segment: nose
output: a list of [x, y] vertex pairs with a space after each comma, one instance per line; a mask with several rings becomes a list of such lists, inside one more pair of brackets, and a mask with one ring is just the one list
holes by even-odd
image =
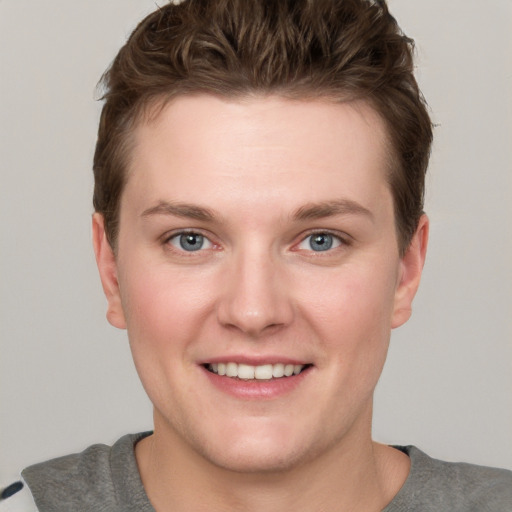
[[228, 268], [223, 282], [221, 298], [218, 304], [217, 315], [219, 323], [225, 327], [240, 331], [250, 337], [255, 339], [280, 330], [291, 323], [293, 316], [293, 310], [289, 287], [287, 284], [283, 264], [275, 261], [268, 252], [248, 249], [234, 256]]

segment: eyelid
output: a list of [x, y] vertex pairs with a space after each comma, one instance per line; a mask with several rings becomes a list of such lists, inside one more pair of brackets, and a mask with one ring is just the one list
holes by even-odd
[[[300, 239], [298, 243], [294, 244], [293, 249], [304, 250], [317, 254], [327, 253], [332, 252], [340, 247], [346, 246], [344, 247], [350, 246], [352, 242], [352, 238], [348, 234], [335, 231], [328, 229], [314, 229], [302, 234]], [[324, 251], [314, 251], [310, 248], [306, 249], [299, 248], [300, 245], [305, 242], [311, 237], [317, 235], [322, 235], [320, 234], [329, 235], [336, 239], [339, 243], [339, 244]]]
[[[193, 256], [195, 253], [199, 253], [209, 249], [216, 249], [221, 248], [219, 244], [212, 240], [212, 235], [199, 228], [179, 228], [166, 233], [161, 238], [162, 244], [171, 246], [173, 251]], [[336, 239], [340, 244], [336, 246], [324, 251], [326, 253], [331, 252], [342, 246], [348, 247], [352, 244], [353, 240], [351, 236], [344, 232], [328, 229], [311, 229], [300, 235], [299, 241], [292, 245], [292, 250], [304, 250], [297, 247], [312, 236], [322, 234], [330, 235]], [[194, 234], [202, 236], [209, 243], [209, 247], [200, 249], [196, 251], [186, 251], [169, 242], [173, 239], [186, 234]], [[314, 251], [311, 249], [305, 249], [308, 251], [320, 255], [322, 251]]]
[[[195, 254], [203, 252], [210, 249], [214, 249], [219, 246], [212, 240], [212, 236], [210, 234], [206, 234], [203, 230], [195, 228], [180, 228], [167, 233], [161, 237], [163, 244], [167, 246], [171, 246], [172, 250], [181, 254], [185, 254], [188, 256], [192, 256]], [[187, 251], [177, 245], [173, 244], [172, 240], [184, 235], [189, 235], [187, 234], [199, 235], [203, 237], [203, 239], [207, 241], [209, 245], [208, 247], [199, 249], [196, 251]]]

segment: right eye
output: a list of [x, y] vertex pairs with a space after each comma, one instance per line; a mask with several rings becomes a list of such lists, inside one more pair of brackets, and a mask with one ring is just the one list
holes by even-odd
[[174, 248], [188, 252], [193, 252], [201, 250], [213, 248], [212, 242], [202, 234], [194, 232], [183, 232], [174, 235], [168, 239], [168, 243], [170, 243]]

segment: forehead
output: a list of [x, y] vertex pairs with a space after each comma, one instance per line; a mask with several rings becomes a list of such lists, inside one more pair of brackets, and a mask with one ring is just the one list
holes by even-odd
[[337, 195], [357, 195], [359, 200], [373, 201], [387, 184], [387, 148], [384, 124], [376, 112], [365, 103], [337, 103], [325, 100], [291, 100], [278, 97], [248, 98], [240, 100], [227, 100], [208, 95], [196, 95], [174, 99], [149, 120], [140, 123], [134, 130], [134, 146], [125, 194], [143, 196], [150, 202], [169, 198], [179, 200], [198, 198], [202, 201], [227, 205], [231, 199], [260, 207], [262, 195], [267, 202], [277, 201], [283, 207], [297, 207], [302, 202], [337, 199]]

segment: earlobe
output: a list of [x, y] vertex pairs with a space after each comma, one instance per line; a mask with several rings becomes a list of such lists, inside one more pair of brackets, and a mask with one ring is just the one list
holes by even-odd
[[103, 216], [98, 213], [94, 213], [92, 220], [92, 229], [93, 245], [97, 264], [103, 289], [108, 302], [107, 313], [107, 319], [112, 326], [122, 329], [126, 329], [126, 322], [122, 306], [118, 280], [117, 275], [117, 263], [114, 253], [106, 236]]
[[394, 308], [392, 320], [392, 329], [403, 325], [410, 318], [412, 311], [412, 303], [418, 289], [425, 260], [428, 241], [429, 225], [429, 219], [424, 213], [419, 220], [418, 226], [404, 255], [401, 259], [399, 277], [395, 294]]

